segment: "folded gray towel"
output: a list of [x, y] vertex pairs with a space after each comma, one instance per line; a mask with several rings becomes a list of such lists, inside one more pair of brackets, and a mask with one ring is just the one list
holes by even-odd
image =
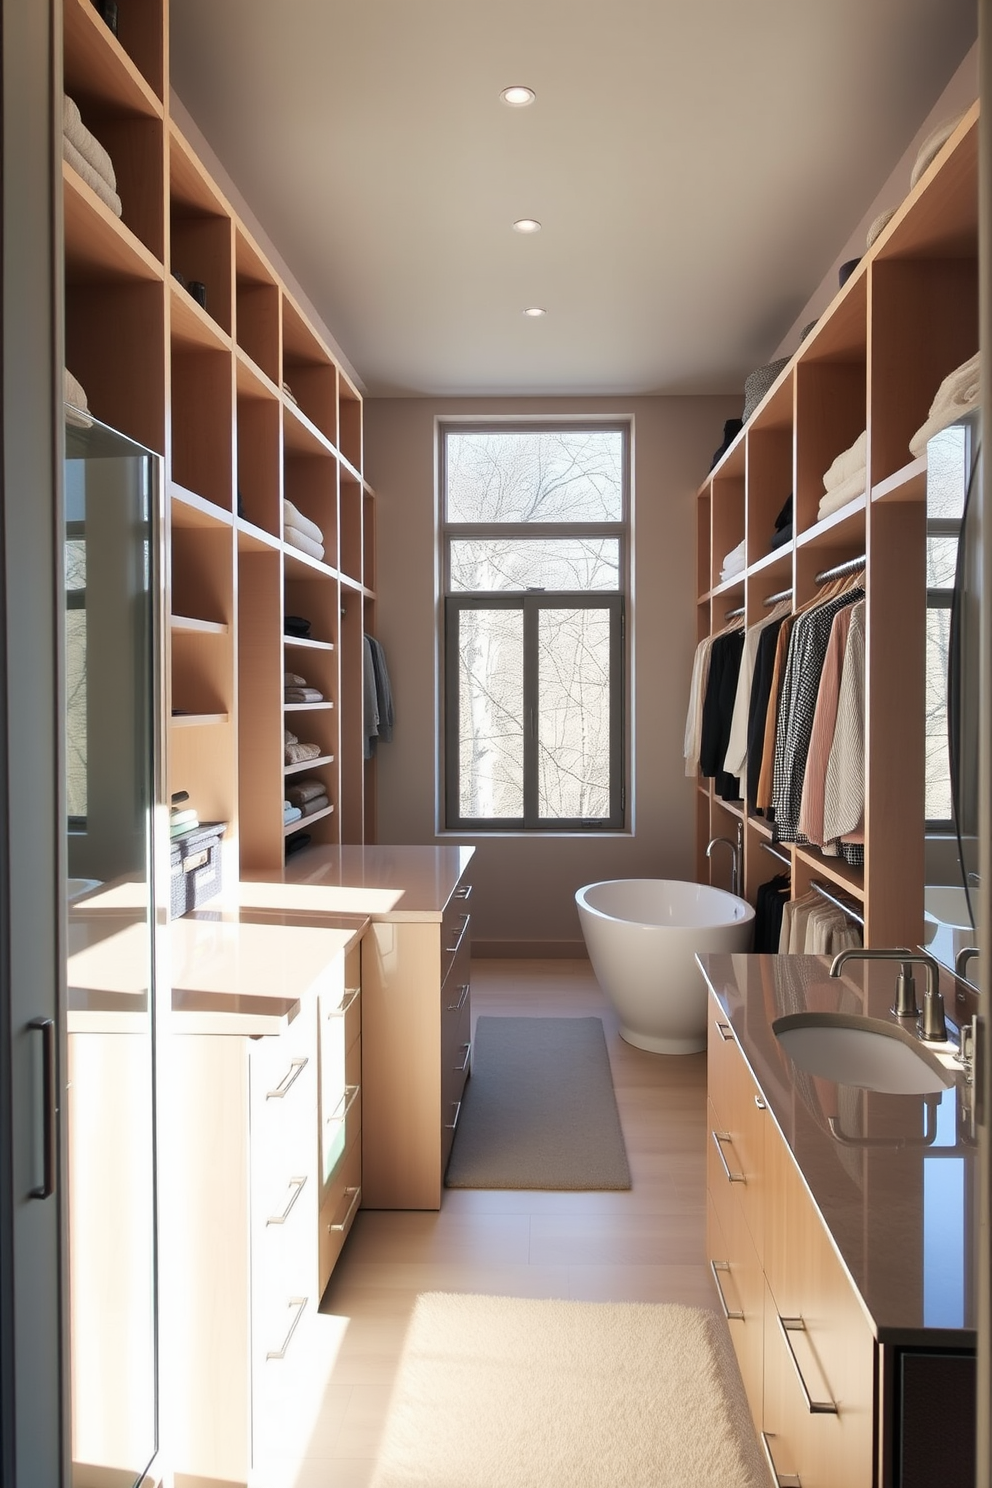
[[327, 809], [330, 804], [327, 794], [322, 794], [306, 803], [302, 810], [302, 817], [308, 817], [320, 811]]
[[323, 781], [314, 777], [301, 780], [285, 787], [285, 798], [295, 805], [303, 807], [310, 801], [321, 796], [326, 796], [327, 788]]
[[65, 135], [63, 137], [63, 157], [71, 167], [117, 217], [122, 217], [122, 204], [120, 198]]
[[287, 766], [300, 764], [318, 757], [321, 752], [321, 745], [314, 743], [303, 744], [302, 743], [286, 744], [285, 751], [285, 762]]
[[113, 193], [117, 190], [116, 174], [111, 157], [103, 145], [82, 122], [79, 109], [74, 100], [64, 93], [63, 112], [63, 134], [104, 181]]
[[286, 687], [285, 692], [285, 703], [308, 703], [325, 701], [323, 695], [318, 689], [311, 687]]
[[306, 679], [301, 675], [288, 671], [284, 673], [284, 687], [304, 687], [308, 686]]

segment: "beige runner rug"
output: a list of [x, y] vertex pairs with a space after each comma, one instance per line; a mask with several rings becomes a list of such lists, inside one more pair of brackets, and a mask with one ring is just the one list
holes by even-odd
[[372, 1488], [767, 1488], [767, 1471], [755, 1436], [733, 1350], [722, 1319], [707, 1310], [674, 1305], [585, 1303], [432, 1293], [419, 1296], [406, 1342]]

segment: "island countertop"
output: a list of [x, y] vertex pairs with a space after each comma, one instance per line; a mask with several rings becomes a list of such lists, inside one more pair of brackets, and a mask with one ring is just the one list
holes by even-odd
[[707, 984], [721, 1005], [745, 1060], [798, 1167], [880, 1342], [971, 1348], [976, 1341], [975, 1226], [979, 1174], [965, 1071], [945, 1056], [950, 1084], [940, 1095], [881, 1094], [805, 1073], [788, 1055], [771, 1028], [776, 1017], [799, 1012], [844, 1012], [888, 1019], [897, 967], [892, 962], [848, 963], [841, 978], [829, 978], [827, 959], [813, 956], [700, 954], [697, 958]]
[[281, 870], [242, 873], [238, 899], [243, 909], [359, 914], [375, 921], [438, 921], [475, 850], [465, 846], [373, 845], [319, 845], [290, 857]]

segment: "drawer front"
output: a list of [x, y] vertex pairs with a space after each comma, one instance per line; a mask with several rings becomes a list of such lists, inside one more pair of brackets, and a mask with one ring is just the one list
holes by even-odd
[[764, 1102], [721, 1010], [711, 996], [708, 1038], [708, 1085], [710, 1124], [709, 1146], [722, 1156], [733, 1177], [734, 1191], [744, 1214], [760, 1259], [764, 1255], [765, 1189], [765, 1129], [769, 1119]]
[[[727, 1321], [754, 1421], [761, 1421], [763, 1391], [763, 1291], [764, 1285], [759, 1261], [737, 1205], [722, 1212], [710, 1195], [707, 1206], [707, 1252], [720, 1304]], [[729, 1227], [725, 1229], [722, 1221], [726, 1215]]]
[[361, 1202], [361, 1132], [357, 1130], [329, 1186], [319, 1214], [319, 1289], [323, 1292], [345, 1240], [351, 1228]]
[[344, 993], [340, 996], [334, 994], [320, 1000], [319, 1013], [320, 1038], [319, 1129], [320, 1203], [324, 1202], [332, 1177], [361, 1122], [362, 1043], [361, 1038], [361, 1002], [360, 985], [351, 982], [346, 968]]
[[453, 962], [462, 947], [470, 944], [471, 913], [470, 908], [472, 889], [470, 884], [462, 883], [455, 890], [444, 911], [441, 926], [441, 980], [443, 985], [447, 978]]
[[253, 1168], [260, 1152], [270, 1151], [278, 1157], [285, 1156], [294, 1167], [305, 1159], [317, 1104], [317, 1079], [316, 1014], [312, 1006], [303, 1010], [293, 1024], [280, 1037], [260, 1039], [252, 1043], [250, 1057], [250, 1122]]

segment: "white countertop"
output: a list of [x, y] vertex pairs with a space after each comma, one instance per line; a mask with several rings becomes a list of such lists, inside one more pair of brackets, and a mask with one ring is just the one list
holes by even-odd
[[397, 845], [353, 846], [313, 846], [290, 858], [281, 872], [244, 873], [239, 889], [242, 908], [330, 913], [358, 913], [374, 921], [439, 921], [452, 894], [475, 851], [474, 847]]

